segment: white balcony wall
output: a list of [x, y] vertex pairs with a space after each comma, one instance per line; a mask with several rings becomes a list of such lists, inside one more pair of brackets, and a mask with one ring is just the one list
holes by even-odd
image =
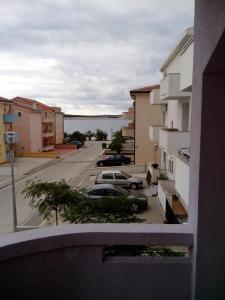
[[160, 89], [155, 89], [151, 91], [150, 96], [150, 104], [153, 105], [159, 105], [163, 103], [160, 101]]
[[185, 148], [190, 146], [190, 132], [174, 131], [170, 131], [165, 129], [161, 129], [159, 135], [159, 146], [168, 154], [176, 154], [177, 152], [177, 147]]
[[182, 203], [184, 206], [186, 210], [188, 210], [189, 200], [189, 166], [188, 162], [184, 161], [185, 160], [179, 157], [175, 157], [176, 172], [175, 173], [175, 188], [181, 197], [184, 203]]
[[189, 92], [182, 92], [180, 89], [180, 74], [178, 73], [168, 73], [162, 80], [160, 84], [160, 100], [175, 100], [173, 99], [183, 100], [191, 96], [191, 93]]
[[166, 196], [167, 198], [165, 191], [161, 185], [160, 182], [162, 181], [158, 181], [158, 197], [163, 211], [164, 215], [166, 211]]
[[149, 127], [149, 137], [151, 141], [155, 144], [158, 144], [159, 142], [159, 133], [160, 129], [164, 128], [160, 125], [153, 125]]
[[181, 53], [180, 72], [180, 90], [182, 91], [186, 91], [190, 92], [192, 89], [192, 81], [193, 63], [193, 52], [194, 44], [192, 40], [192, 43], [185, 49], [183, 53]]

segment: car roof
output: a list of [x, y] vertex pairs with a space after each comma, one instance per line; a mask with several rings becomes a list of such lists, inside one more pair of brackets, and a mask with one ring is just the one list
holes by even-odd
[[121, 173], [121, 171], [119, 170], [104, 170], [106, 171], [102, 171], [102, 172], [98, 174], [102, 174], [115, 173]]
[[111, 188], [115, 189], [115, 186], [111, 184], [96, 184], [98, 185], [93, 185], [88, 187], [88, 188], [85, 189], [87, 190], [89, 190], [96, 189], [94, 190], [99, 189], [110, 189], [108, 188], [113, 189]]

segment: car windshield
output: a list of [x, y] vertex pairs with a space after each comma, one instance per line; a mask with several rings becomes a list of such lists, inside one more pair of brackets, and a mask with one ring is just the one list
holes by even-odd
[[122, 171], [121, 170], [121, 174], [122, 174], [128, 178], [131, 178], [131, 175], [128, 174]]
[[116, 157], [114, 156], [110, 156], [105, 159], [107, 160], [112, 160]]
[[115, 189], [121, 193], [126, 194], [126, 195], [129, 194], [128, 191], [120, 187], [116, 187]]

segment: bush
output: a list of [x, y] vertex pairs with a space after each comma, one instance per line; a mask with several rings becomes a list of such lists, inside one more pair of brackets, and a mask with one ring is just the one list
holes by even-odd
[[97, 129], [96, 132], [95, 136], [97, 141], [103, 141], [107, 140], [107, 136], [108, 136], [106, 132], [102, 131], [101, 129]]

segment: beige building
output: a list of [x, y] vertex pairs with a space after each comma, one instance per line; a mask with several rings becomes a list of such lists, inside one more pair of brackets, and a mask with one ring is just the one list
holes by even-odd
[[150, 161], [155, 162], [160, 162], [160, 154], [158, 150], [158, 146], [153, 143], [149, 138], [149, 127], [156, 124], [160, 125], [163, 124], [163, 114], [159, 105], [150, 105], [150, 94], [153, 89], [160, 86], [157, 85], [153, 86], [149, 86], [142, 88], [131, 90], [130, 93], [131, 97], [134, 101], [134, 117], [135, 129], [134, 127], [135, 133], [135, 164], [146, 164]]

